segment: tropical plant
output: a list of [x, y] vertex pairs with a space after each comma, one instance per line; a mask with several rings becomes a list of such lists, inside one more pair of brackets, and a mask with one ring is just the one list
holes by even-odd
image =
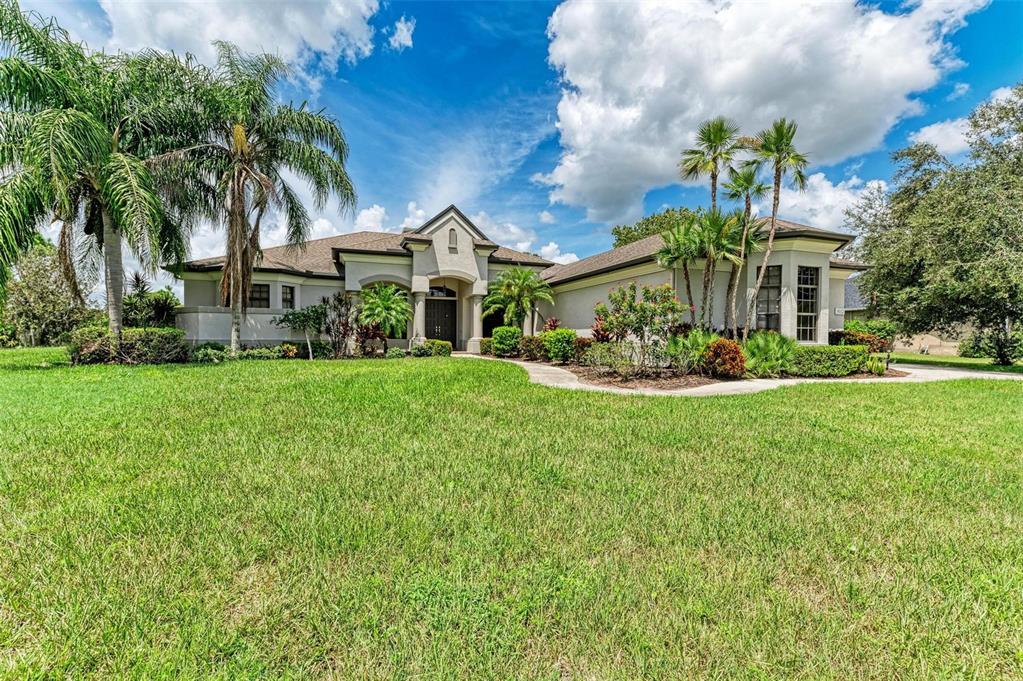
[[347, 213], [357, 203], [353, 185], [345, 167], [348, 145], [336, 120], [325, 112], [278, 102], [277, 85], [289, 72], [283, 61], [272, 55], [247, 55], [231, 44], [217, 41], [218, 60], [216, 68], [198, 88], [206, 138], [181, 153], [160, 157], [157, 162], [185, 160], [194, 173], [215, 189], [215, 211], [226, 227], [226, 254], [220, 293], [222, 303], [232, 309], [231, 349], [236, 351], [240, 343], [241, 320], [247, 310], [252, 271], [261, 254], [260, 242], [262, 222], [268, 211], [278, 211], [285, 230], [287, 244], [298, 249], [307, 240], [311, 219], [301, 199], [286, 178], [289, 173], [308, 183], [315, 209], [322, 210], [331, 197], [336, 197], [339, 213]]
[[748, 340], [743, 344], [743, 350], [746, 360], [746, 370], [749, 375], [760, 378], [771, 377], [777, 377], [784, 373], [790, 372], [797, 345], [796, 341], [773, 331], [759, 331], [752, 334]]
[[703, 357], [704, 365], [711, 375], [720, 378], [741, 378], [746, 371], [744, 354], [741, 347], [736, 341], [724, 338], [719, 338], [708, 345]]
[[772, 254], [777, 225], [777, 216], [783, 179], [790, 176], [793, 186], [801, 192], [805, 187], [806, 181], [805, 170], [808, 163], [807, 157], [796, 149], [794, 141], [798, 125], [794, 122], [782, 118], [777, 120], [767, 129], [762, 131], [756, 135], [750, 147], [757, 161], [771, 168], [773, 175], [773, 188], [772, 209], [766, 247], [761, 267], [754, 286], [747, 301], [747, 313], [743, 331], [743, 341], [748, 339], [751, 320], [756, 316], [751, 313], [755, 304]]
[[717, 205], [716, 199], [719, 175], [731, 168], [731, 164], [737, 154], [742, 148], [739, 139], [739, 127], [733, 122], [723, 117], [717, 117], [702, 123], [698, 128], [695, 147], [683, 151], [679, 167], [682, 180], [694, 180], [709, 175], [711, 186], [711, 209], [716, 211]]
[[406, 330], [408, 322], [412, 315], [412, 310], [405, 292], [392, 284], [376, 284], [362, 289], [361, 295], [362, 301], [362, 307], [359, 319], [362, 324], [378, 326], [388, 337], [398, 337]]
[[545, 349], [545, 353], [549, 360], [556, 363], [566, 363], [573, 359], [576, 355], [576, 332], [572, 329], [555, 329], [542, 333], [541, 339]]
[[9, 274], [12, 253], [25, 245], [37, 226], [49, 218], [63, 223], [58, 246], [61, 269], [78, 301], [83, 303], [82, 285], [98, 273], [97, 256], [102, 253], [109, 327], [116, 337], [121, 333], [123, 288], [122, 239], [146, 269], [153, 270], [161, 263], [173, 265], [184, 260], [186, 231], [200, 211], [202, 193], [191, 191], [195, 183], [189, 174], [176, 174], [172, 183], [147, 167], [146, 159], [190, 144], [195, 130], [195, 108], [188, 105], [191, 65], [170, 54], [147, 51], [136, 55], [92, 53], [71, 38], [55, 21], [22, 12], [15, 0], [0, 1], [0, 53], [6, 52], [0, 67], [0, 280]]
[[702, 301], [699, 318], [700, 327], [709, 328], [713, 327], [713, 317], [715, 288], [715, 279], [717, 264], [723, 260], [729, 261], [735, 269], [741, 261], [738, 254], [742, 247], [742, 235], [745, 230], [743, 225], [744, 219], [742, 213], [737, 211], [727, 214], [715, 209], [701, 213], [695, 222], [696, 232], [700, 250], [704, 258]]
[[658, 348], [679, 332], [682, 316], [681, 305], [674, 294], [674, 289], [669, 285], [639, 287], [634, 281], [608, 292], [608, 304], [600, 303], [595, 307], [595, 316], [604, 319], [608, 333], [621, 347], [623, 351], [631, 355], [639, 371], [646, 371], [654, 366]]
[[728, 294], [726, 328], [734, 337], [738, 337], [737, 294], [741, 279], [742, 270], [748, 259], [754, 245], [758, 248], [761, 239], [760, 232], [763, 226], [762, 221], [755, 220], [752, 215], [752, 201], [762, 199], [769, 190], [769, 186], [758, 179], [759, 166], [755, 162], [745, 164], [742, 168], [731, 170], [729, 181], [723, 185], [727, 198], [731, 200], [742, 200], [744, 221], [738, 257], [740, 262], [732, 268], [728, 285]]
[[553, 304], [554, 300], [550, 286], [533, 270], [522, 267], [512, 267], [501, 272], [490, 285], [488, 294], [483, 302], [483, 318], [503, 310], [503, 324], [510, 326], [514, 325], [521, 326], [525, 318], [535, 312], [538, 303], [545, 302]]
[[[656, 262], [662, 267], [672, 270], [674, 276], [675, 269], [680, 269], [683, 275], [686, 297], [691, 324], [696, 327], [696, 307], [692, 292], [691, 277], [689, 265], [702, 255], [699, 230], [697, 224], [699, 217], [694, 213], [676, 221], [672, 228], [662, 233], [663, 246], [655, 253]], [[673, 282], [673, 288], [678, 289], [677, 282]]]
[[397, 347], [391, 347], [386, 351], [385, 356], [388, 359], [402, 359], [406, 357], [408, 353], [405, 349]]
[[[325, 323], [327, 313], [325, 304], [317, 304], [298, 309], [292, 309], [280, 317], [273, 318], [272, 323], [280, 327], [288, 328], [293, 331], [302, 333], [305, 339], [310, 361], [314, 358], [312, 343], [312, 335], [319, 336]], [[237, 354], [238, 350], [231, 348], [231, 354]]]
[[144, 288], [136, 288], [136, 282], [130, 282], [131, 292], [123, 298], [123, 322], [128, 327], [150, 327], [173, 326], [175, 318], [176, 309], [181, 303], [169, 287], [153, 292], [148, 292], [148, 285]]
[[519, 348], [519, 343], [522, 336], [521, 328], [514, 326], [501, 326], [494, 329], [492, 333], [492, 346], [494, 354], [499, 357], [507, 357], [516, 354]]
[[703, 361], [704, 355], [708, 346], [719, 338], [717, 334], [699, 329], [693, 329], [687, 333], [675, 335], [670, 338], [666, 348], [666, 352], [672, 366], [684, 373], [700, 373], [704, 366]]

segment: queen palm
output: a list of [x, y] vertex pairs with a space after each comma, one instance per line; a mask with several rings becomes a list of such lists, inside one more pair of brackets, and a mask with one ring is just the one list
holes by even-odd
[[709, 175], [711, 186], [711, 210], [718, 208], [716, 202], [719, 174], [729, 169], [736, 155], [742, 148], [739, 142], [739, 126], [724, 117], [717, 117], [702, 123], [697, 130], [696, 147], [683, 151], [679, 167], [682, 180], [695, 180]]
[[726, 327], [735, 338], [738, 334], [737, 293], [743, 268], [747, 260], [752, 245], [759, 247], [760, 238], [759, 233], [760, 223], [752, 219], [752, 201], [762, 199], [770, 188], [758, 178], [759, 165], [754, 161], [731, 171], [729, 181], [723, 185], [726, 197], [734, 201], [743, 201], [744, 209], [743, 230], [740, 243], [739, 262], [732, 270], [728, 286], [728, 301]]
[[[689, 265], [702, 254], [697, 231], [695, 224], [696, 214], [689, 214], [681, 217], [672, 228], [662, 234], [663, 245], [655, 255], [656, 260], [661, 267], [670, 269], [674, 272], [680, 268], [683, 276], [691, 323], [695, 327], [697, 323], [695, 303], [692, 292], [691, 279]], [[674, 286], [677, 292], [677, 282], [673, 282]]]
[[393, 284], [378, 284], [364, 288], [361, 293], [362, 303], [360, 318], [360, 323], [367, 325], [376, 325], [391, 338], [397, 336], [406, 330], [408, 322], [412, 315], [412, 311], [406, 293]]
[[771, 168], [773, 172], [773, 194], [771, 218], [764, 258], [754, 287], [747, 302], [748, 312], [743, 330], [743, 342], [748, 338], [753, 306], [756, 302], [773, 248], [776, 229], [781, 187], [785, 177], [790, 176], [793, 184], [797, 190], [802, 191], [805, 187], [806, 181], [805, 170], [808, 163], [807, 157], [796, 149], [793, 141], [798, 128], [795, 122], [782, 118], [773, 122], [771, 126], [755, 136], [751, 149], [757, 161]]
[[502, 311], [505, 325], [521, 326], [527, 315], [532, 316], [539, 302], [545, 302], [553, 304], [554, 300], [550, 287], [535, 271], [522, 267], [512, 267], [501, 272], [490, 285], [488, 294], [483, 302], [483, 317]]
[[713, 316], [715, 288], [714, 283], [717, 265], [721, 260], [728, 260], [734, 267], [738, 261], [738, 252], [740, 248], [743, 218], [741, 212], [737, 211], [728, 214], [716, 209], [699, 214], [695, 224], [699, 246], [704, 260], [702, 307], [700, 314], [700, 325], [707, 330], [713, 326]]
[[337, 120], [323, 112], [276, 102], [277, 83], [288, 73], [284, 62], [272, 55], [246, 55], [229, 43], [217, 42], [218, 62], [209, 82], [202, 88], [203, 112], [208, 129], [207, 140], [187, 150], [186, 156], [197, 174], [207, 177], [216, 189], [218, 212], [226, 227], [226, 255], [220, 292], [222, 303], [232, 308], [231, 350], [236, 353], [240, 345], [241, 321], [246, 312], [253, 268], [261, 254], [260, 243], [262, 221], [269, 211], [277, 212], [285, 229], [287, 244], [300, 248], [308, 238], [310, 215], [286, 177], [288, 173], [306, 181], [316, 209], [323, 210], [330, 198], [335, 196], [340, 214], [350, 211], [357, 202], [354, 187], [345, 167], [349, 148]]
[[152, 272], [162, 263], [180, 262], [186, 253], [183, 229], [187, 228], [196, 200], [186, 192], [170, 191], [143, 163], [148, 156], [168, 150], [187, 136], [193, 120], [182, 105], [186, 65], [173, 56], [150, 53], [111, 56], [89, 52], [54, 22], [33, 14], [24, 14], [13, 0], [0, 1], [0, 46], [9, 55], [0, 60], [0, 209], [0, 277], [4, 276], [11, 256], [46, 219], [62, 222], [59, 251], [63, 271], [80, 301], [83, 297], [75, 263], [75, 244], [83, 244], [88, 251], [102, 254], [110, 332], [120, 334], [123, 310], [123, 239], [146, 268]]

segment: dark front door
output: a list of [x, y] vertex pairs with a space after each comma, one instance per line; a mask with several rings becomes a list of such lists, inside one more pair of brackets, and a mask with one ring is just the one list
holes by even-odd
[[456, 333], [455, 300], [426, 300], [426, 327], [425, 332], [427, 338], [445, 340], [450, 341], [454, 347]]

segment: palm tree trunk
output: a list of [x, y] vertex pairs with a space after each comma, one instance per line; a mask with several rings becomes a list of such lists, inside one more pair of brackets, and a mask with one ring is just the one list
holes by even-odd
[[[738, 338], [737, 295], [737, 291], [741, 278], [741, 273], [746, 261], [745, 249], [749, 235], [751, 212], [751, 199], [750, 192], [745, 193], [745, 220], [743, 226], [739, 255], [739, 263], [733, 265], [729, 283], [728, 294], [729, 298], [728, 303], [731, 320], [730, 324], [725, 324], [731, 332], [733, 338]], [[749, 315], [749, 309], [747, 309], [747, 318]]]
[[311, 341], [308, 328], [304, 330], [306, 339], [308, 352], [309, 356], [309, 360], [314, 360], [312, 347], [311, 345]]
[[776, 162], [774, 176], [774, 187], [771, 219], [767, 246], [755, 286], [750, 296], [747, 307], [748, 312], [743, 332], [743, 342], [748, 339], [751, 318], [756, 313], [750, 306], [755, 305], [769, 261], [772, 252], [776, 229], [776, 222], [780, 196], [781, 174], [781, 166]]
[[247, 295], [243, 285], [242, 262], [245, 252], [244, 205], [245, 201], [244, 184], [237, 169], [232, 179], [229, 220], [229, 244], [227, 260], [230, 264], [231, 290], [231, 353], [236, 354], [240, 349], [240, 342], [243, 298]]
[[101, 213], [103, 226], [103, 253], [107, 311], [109, 320], [109, 331], [120, 340], [122, 331], [123, 305], [123, 259], [121, 244], [121, 236], [115, 227], [109, 211], [104, 208]]
[[701, 303], [700, 323], [702, 328], [706, 329], [712, 326], [708, 309], [709, 300], [712, 294], [712, 290], [713, 283], [711, 278], [713, 273], [713, 260], [709, 258], [704, 262], [703, 283], [703, 289]]
[[711, 209], [712, 211], [716, 210], [716, 202], [717, 186], [718, 174], [716, 169], [711, 171], [710, 177], [711, 181]]
[[737, 314], [736, 299], [739, 276], [742, 266], [741, 262], [737, 264], [733, 262], [727, 287], [727, 294], [725, 316], [725, 330], [730, 334], [733, 339], [737, 337], [736, 318]]
[[715, 284], [716, 266], [716, 261], [712, 261], [710, 264], [709, 285], [707, 323], [709, 329], [713, 330], [714, 326], [713, 320]]
[[682, 271], [685, 285], [687, 300], [689, 307], [691, 325], [695, 328], [697, 324], [696, 312], [691, 287], [691, 278], [687, 262], [682, 262]]

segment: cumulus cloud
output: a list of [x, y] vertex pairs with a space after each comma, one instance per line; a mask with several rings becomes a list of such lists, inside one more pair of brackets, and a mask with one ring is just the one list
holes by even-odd
[[403, 15], [394, 25], [392, 32], [388, 40], [388, 44], [391, 49], [400, 52], [413, 46], [413, 32], [415, 28], [416, 22], [415, 18], [408, 19]]
[[[952, 155], [964, 152], [969, 148], [966, 134], [969, 129], [968, 117], [962, 117], [955, 119], [949, 119], [925, 126], [908, 136], [910, 141], [916, 143], [928, 143], [934, 145], [941, 154]], [[1011, 87], [1002, 87], [993, 91], [988, 101], [996, 102], [1011, 96]]]
[[542, 210], [538, 215], [538, 219], [541, 223], [546, 224], [554, 224], [556, 220], [555, 216], [547, 210]]
[[559, 245], [555, 241], [550, 241], [537, 249], [535, 245], [541, 239], [535, 230], [522, 227], [509, 221], [496, 220], [486, 213], [482, 211], [470, 217], [476, 226], [495, 242], [513, 249], [525, 252], [536, 252], [543, 257], [554, 262], [563, 263], [575, 262], [579, 259], [575, 253], [562, 253]]
[[844, 0], [824, 3], [803, 0], [781, 3], [672, 2], [600, 3], [570, 0], [557, 8], [549, 22], [549, 62], [560, 71], [564, 85], [557, 112], [563, 154], [552, 172], [534, 177], [551, 188], [551, 200], [586, 208], [589, 220], [630, 221], [642, 214], [642, 198], [649, 189], [677, 182], [676, 162], [681, 148], [689, 145], [700, 122], [716, 115], [730, 116], [750, 133], [785, 115], [800, 122], [797, 144], [817, 164], [831, 164], [877, 147], [894, 123], [923, 109], [914, 94], [935, 86], [948, 71], [960, 65], [947, 39], [984, 0], [949, 3], [938, 0], [920, 0], [889, 14], [872, 4]]
[[[886, 183], [881, 180], [865, 181], [855, 175], [836, 184], [832, 182], [822, 173], [815, 173], [808, 177], [804, 193], [783, 186], [780, 198], [780, 217], [824, 229], [841, 230], [845, 219], [845, 211], [859, 201], [865, 193], [874, 187], [886, 188]], [[767, 196], [760, 204], [754, 204], [754, 209], [761, 217], [769, 217], [771, 209], [771, 197]]]
[[946, 97], [946, 101], [953, 101], [966, 95], [970, 91], [971, 87], [968, 83], [960, 82], [956, 82], [953, 87], [952, 91]]
[[386, 211], [384, 207], [377, 204], [374, 204], [368, 208], [360, 210], [356, 217], [355, 224], [356, 230], [380, 231], [384, 230], [384, 223], [387, 217]]
[[410, 201], [407, 205], [407, 214], [405, 218], [399, 226], [399, 230], [413, 229], [417, 228], [423, 224], [427, 218], [426, 210], [418, 207], [417, 201]]

